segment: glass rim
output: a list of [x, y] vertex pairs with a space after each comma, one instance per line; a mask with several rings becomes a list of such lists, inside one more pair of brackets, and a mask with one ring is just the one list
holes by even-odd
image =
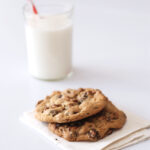
[[[69, 6], [70, 6], [68, 9], [60, 12], [54, 13], [48, 13], [46, 14], [53, 15], [58, 15], [72, 13], [74, 9], [74, 4], [70, 4]], [[37, 4], [36, 6], [42, 7], [46, 7], [55, 6], [53, 5], [58, 6], [64, 6], [65, 8], [65, 3], [64, 5], [62, 4], [48, 3], [50, 4]], [[24, 17], [26, 15], [27, 11], [26, 9], [30, 7], [31, 7], [31, 12], [28, 13], [31, 14], [33, 13], [34, 14], [32, 10], [31, 4], [27, 3], [25, 3], [22, 8], [23, 10]], [[40, 13], [39, 14], [40, 16]]]

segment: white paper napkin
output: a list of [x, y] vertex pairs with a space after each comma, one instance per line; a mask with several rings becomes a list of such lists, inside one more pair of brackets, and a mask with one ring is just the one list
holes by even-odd
[[150, 138], [150, 121], [147, 121], [140, 117], [131, 113], [127, 112], [125, 112], [127, 116], [127, 121], [124, 127], [120, 130], [113, 132], [114, 133], [108, 136], [103, 139], [96, 142], [69, 142], [61, 138], [49, 131], [46, 123], [43, 123], [39, 121], [34, 118], [34, 113], [32, 112], [26, 112], [20, 117], [21, 121], [30, 127], [34, 129], [41, 134], [51, 141], [64, 150], [84, 150], [82, 149], [91, 150], [101, 150], [119, 150], [129, 146], [140, 142], [146, 140]]

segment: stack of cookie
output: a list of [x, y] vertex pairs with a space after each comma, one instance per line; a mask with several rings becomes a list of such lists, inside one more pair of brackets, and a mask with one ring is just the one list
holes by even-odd
[[126, 121], [126, 115], [112, 104], [104, 95], [100, 90], [96, 89], [88, 89], [90, 88], [85, 89], [81, 88], [76, 90], [72, 89], [68, 89], [64, 91], [54, 91], [51, 95], [46, 97], [45, 99], [38, 102], [36, 106], [35, 115], [36, 118], [41, 121], [49, 123], [48, 124], [48, 126], [49, 130], [61, 137], [69, 141], [96, 141], [103, 138], [111, 133], [116, 130], [122, 128]]

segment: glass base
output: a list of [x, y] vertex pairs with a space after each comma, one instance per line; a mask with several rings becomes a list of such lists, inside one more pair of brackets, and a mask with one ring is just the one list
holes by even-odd
[[50, 79], [40, 78], [35, 76], [31, 74], [32, 77], [39, 80], [48, 81], [58, 81], [63, 80], [72, 76], [73, 72], [72, 70], [69, 74], [63, 77], [55, 79]]

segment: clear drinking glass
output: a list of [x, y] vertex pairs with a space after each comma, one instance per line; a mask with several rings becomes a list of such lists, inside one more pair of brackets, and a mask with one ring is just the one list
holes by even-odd
[[73, 2], [70, 0], [50, 0], [48, 1], [40, 0], [35, 3], [38, 13], [39, 14], [35, 14], [32, 9], [32, 7], [30, 3], [25, 5], [24, 7], [25, 25], [25, 29], [27, 46], [28, 60], [28, 64], [29, 72], [35, 77], [39, 79], [48, 80], [57, 80], [62, 79], [66, 77], [71, 73], [72, 69], [72, 37], [73, 25], [72, 21], [73, 11]]

